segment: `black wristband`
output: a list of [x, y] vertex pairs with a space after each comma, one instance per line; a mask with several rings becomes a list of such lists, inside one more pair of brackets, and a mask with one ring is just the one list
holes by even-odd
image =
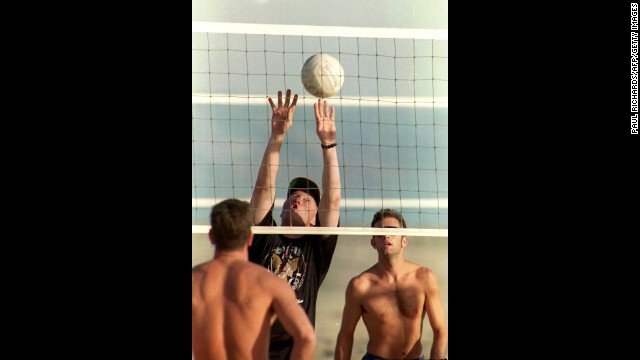
[[332, 143], [334, 144], [321, 144], [321, 147], [324, 149], [329, 149], [334, 147], [337, 146], [337, 143]]

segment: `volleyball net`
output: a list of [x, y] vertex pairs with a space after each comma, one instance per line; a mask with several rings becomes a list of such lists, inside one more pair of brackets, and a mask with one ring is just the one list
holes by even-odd
[[[301, 69], [307, 59], [317, 53], [326, 53], [338, 59], [344, 68], [345, 80], [339, 93], [325, 100], [336, 109], [337, 147], [341, 180], [340, 228], [286, 228], [286, 233], [357, 235], [380, 235], [398, 232], [413, 236], [448, 237], [448, 30], [396, 29], [192, 22], [192, 233], [206, 233], [210, 227], [209, 216], [212, 206], [228, 197], [249, 201], [270, 133], [271, 110], [266, 97], [277, 100], [277, 92], [289, 89], [299, 96], [292, 126], [286, 134], [281, 152], [273, 215], [277, 219], [287, 192], [288, 182], [295, 177], [304, 176], [321, 184], [323, 166], [322, 153], [316, 133], [313, 105], [319, 99], [306, 92], [301, 82]], [[392, 208], [402, 212], [409, 229], [372, 229], [370, 225], [373, 214], [383, 208]], [[254, 233], [283, 233], [283, 228], [256, 227]]]

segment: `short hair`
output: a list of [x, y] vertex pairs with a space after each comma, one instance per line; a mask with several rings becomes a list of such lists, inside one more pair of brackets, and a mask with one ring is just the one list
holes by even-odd
[[402, 228], [407, 228], [406, 222], [405, 221], [402, 215], [399, 211], [393, 209], [385, 208], [386, 209], [381, 209], [375, 213], [373, 219], [371, 223], [371, 227], [372, 227], [379, 221], [380, 221], [385, 218], [393, 218], [397, 219], [400, 223]]
[[251, 232], [251, 227], [253, 224], [252, 217], [252, 209], [248, 202], [236, 199], [227, 199], [213, 206], [210, 217], [211, 224], [216, 241], [215, 246], [222, 250], [233, 250], [238, 249], [245, 245], [247, 238]]

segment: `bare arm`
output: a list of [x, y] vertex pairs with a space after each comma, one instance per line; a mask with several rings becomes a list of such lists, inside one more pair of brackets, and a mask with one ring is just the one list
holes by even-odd
[[424, 279], [426, 300], [425, 303], [425, 310], [428, 316], [430, 325], [433, 331], [433, 340], [430, 352], [430, 358], [435, 359], [440, 359], [445, 357], [448, 343], [448, 331], [443, 306], [440, 298], [438, 284], [435, 274], [430, 270], [423, 268], [425, 272]]
[[356, 289], [354, 285], [354, 279], [352, 279], [347, 288], [345, 298], [345, 303], [340, 330], [337, 339], [335, 354], [335, 360], [347, 360], [351, 359], [352, 350], [354, 338], [354, 333], [357, 325], [362, 315], [362, 311], [359, 298], [356, 294]]
[[[333, 227], [337, 226], [339, 220], [341, 184], [336, 146], [329, 149], [322, 149], [324, 164], [322, 178], [322, 193], [318, 210], [319, 219], [322, 226]], [[332, 144], [336, 142], [335, 108], [331, 106], [331, 111], [329, 114], [328, 103], [326, 100], [319, 99], [318, 103], [314, 103], [314, 108], [316, 120], [316, 132], [322, 144]]]
[[270, 276], [271, 286], [274, 296], [274, 300], [273, 304], [275, 312], [279, 320], [285, 329], [293, 338], [294, 342], [290, 358], [303, 360], [307, 359], [312, 360], [314, 355], [316, 339], [315, 331], [307, 315], [301, 306], [297, 302], [294, 292], [288, 284], [275, 276]]
[[286, 90], [286, 96], [284, 105], [282, 99], [282, 91], [278, 91], [278, 104], [277, 109], [270, 97], [268, 99], [270, 105], [273, 113], [271, 123], [272, 129], [270, 139], [263, 156], [250, 203], [253, 210], [253, 222], [256, 224], [263, 220], [270, 209], [275, 199], [275, 183], [279, 165], [280, 153], [285, 134], [291, 126], [294, 113], [298, 97], [296, 93], [291, 104], [291, 89]]

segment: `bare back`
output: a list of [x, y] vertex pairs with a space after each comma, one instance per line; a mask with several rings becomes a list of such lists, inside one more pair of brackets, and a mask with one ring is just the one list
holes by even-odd
[[396, 359], [417, 358], [423, 354], [421, 342], [422, 327], [425, 314], [426, 289], [425, 284], [425, 275], [429, 270], [416, 264], [407, 262], [410, 266], [409, 270], [400, 276], [395, 282], [391, 282], [379, 276], [375, 270], [375, 266], [355, 278], [352, 284], [356, 293], [361, 295], [360, 301], [363, 320], [367, 329], [369, 336], [367, 351], [378, 356]]
[[245, 261], [237, 261], [213, 260], [192, 270], [192, 345], [195, 358], [199, 360], [216, 359], [267, 359], [269, 327], [274, 318], [274, 310], [272, 306], [273, 296], [271, 289], [263, 288], [270, 283], [267, 272], [264, 268]]

